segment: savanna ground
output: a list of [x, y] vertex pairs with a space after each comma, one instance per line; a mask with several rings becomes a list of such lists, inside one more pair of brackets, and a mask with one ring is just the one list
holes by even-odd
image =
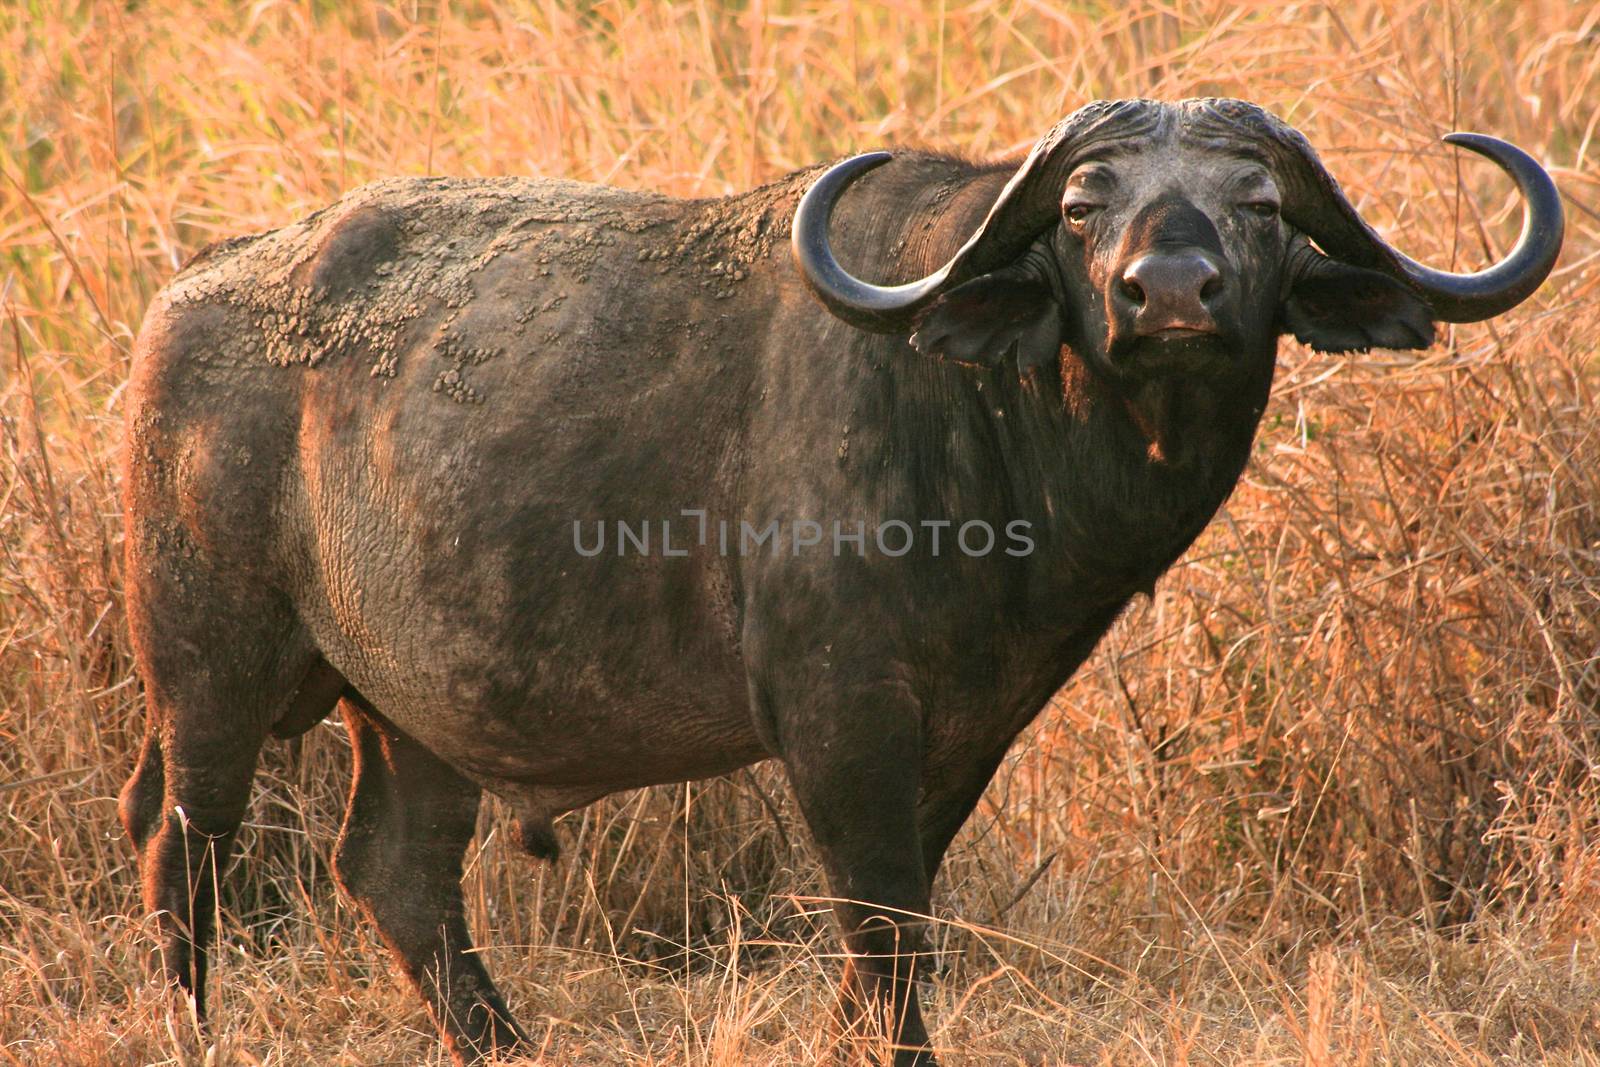
[[[376, 937], [337, 896], [327, 868], [349, 773], [346, 737], [336, 723], [269, 750], [223, 908], [213, 1027], [204, 1033], [148, 984], [132, 856], [113, 814], [144, 720], [122, 618], [116, 453], [130, 344], [150, 295], [204, 242], [287, 223], [364, 181], [391, 174], [559, 175], [694, 196], [736, 191], [816, 160], [892, 143], [938, 146], [978, 157], [1020, 152], [1059, 116], [1096, 96], [1236, 94], [1269, 106], [1305, 131], [1375, 225], [1418, 259], [1457, 270], [1487, 261], [1514, 239], [1520, 214], [1504, 177], [1436, 140], [1460, 127], [1502, 134], [1546, 162], [1568, 198], [1567, 251], [1542, 292], [1500, 320], [1452, 329], [1426, 354], [1315, 355], [1288, 341], [1255, 462], [1211, 529], [1020, 741], [953, 851], [935, 894], [943, 972], [928, 991], [945, 1063], [1600, 1063], [1600, 438], [1594, 409], [1600, 369], [1600, 8], [1551, 0], [1486, 5], [1357, 0], [1339, 4], [987, 1], [798, 4], [447, 2], [86, 3], [10, 0], [0, 14], [0, 1059], [19, 1064], [410, 1064], [442, 1061], [422, 1007], [391, 973]], [[522, 856], [500, 810], [486, 810], [466, 881], [470, 915], [505, 991], [554, 1064], [782, 1064], [826, 1061], [836, 970], [819, 875], [778, 775], [760, 767], [725, 779], [613, 798], [562, 822], [566, 858], [551, 869]]]

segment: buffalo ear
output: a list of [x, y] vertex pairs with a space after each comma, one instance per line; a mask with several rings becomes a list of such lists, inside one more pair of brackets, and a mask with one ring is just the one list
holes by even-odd
[[976, 278], [945, 293], [918, 315], [910, 341], [920, 353], [961, 363], [993, 366], [1002, 360], [1015, 349], [1020, 370], [1027, 371], [1056, 362], [1059, 355], [1065, 325], [1062, 311], [1047, 285], [1028, 276], [1002, 270]]
[[1394, 349], [1416, 349], [1429, 347], [1434, 341], [1433, 315], [1427, 303], [1409, 288], [1386, 275], [1320, 256], [1314, 266], [1301, 272], [1291, 286], [1281, 313], [1284, 329], [1315, 350], [1334, 353], [1365, 350], [1374, 347]]

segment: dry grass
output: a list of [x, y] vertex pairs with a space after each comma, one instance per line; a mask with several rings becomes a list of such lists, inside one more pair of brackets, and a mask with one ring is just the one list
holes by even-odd
[[[393, 173], [557, 174], [690, 195], [733, 191], [817, 159], [890, 142], [933, 144], [980, 156], [1019, 150], [1064, 112], [1095, 96], [1229, 94], [1267, 104], [1306, 131], [1373, 220], [1412, 255], [1440, 265], [1481, 263], [1514, 236], [1517, 214], [1503, 178], [1438, 146], [1438, 133], [1471, 127], [1513, 138], [1549, 164], [1570, 200], [1567, 250], [1553, 280], [1531, 302], [1493, 323], [1454, 329], [1423, 356], [1319, 357], [1288, 343], [1257, 459], [1220, 519], [1018, 745], [953, 852], [936, 894], [944, 968], [931, 1004], [948, 1063], [1600, 1063], [1600, 622], [1600, 220], [1600, 9], [1550, 0], [1486, 5], [1357, 0], [1336, 5], [996, 0], [796, 4], [453, 2], [65, 3], [19, 0], [0, 8], [0, 996], [0, 1062], [23, 1063], [439, 1063], [427, 1019], [332, 887], [327, 865], [349, 767], [343, 732], [329, 725], [269, 752], [225, 905], [215, 1028], [205, 1037], [146, 984], [132, 860], [112, 810], [143, 721], [122, 622], [115, 452], [129, 344], [151, 292], [202, 242], [281, 224], [366, 180]], [[469, 908], [504, 988], [555, 1064], [795, 1063], [825, 1058], [833, 983], [818, 875], [777, 775], [764, 770], [612, 799], [566, 820], [563, 864], [539, 868], [510, 846], [500, 812], [487, 812], [467, 881]]]

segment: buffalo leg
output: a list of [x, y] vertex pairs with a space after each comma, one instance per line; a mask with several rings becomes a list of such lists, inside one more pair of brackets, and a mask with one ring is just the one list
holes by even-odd
[[137, 767], [121, 793], [118, 813], [138, 852], [144, 905], [156, 916], [163, 974], [193, 997], [197, 1015], [205, 1016], [207, 951], [213, 935], [216, 892], [246, 808], [259, 750], [294, 681], [315, 657], [288, 617], [255, 604], [237, 607], [217, 595], [222, 607], [208, 614], [205, 599], [219, 587], [202, 569], [192, 568], [184, 583], [162, 583], [166, 571], [135, 556], [130, 571], [128, 602], [138, 664], [145, 683], [148, 724]]
[[161, 816], [164, 790], [164, 761], [160, 740], [160, 723], [152, 713], [148, 718], [145, 736], [134, 772], [122, 789], [119, 800], [119, 817], [141, 858], [155, 833]]
[[335, 871], [342, 887], [372, 921], [405, 974], [421, 994], [455, 1060], [462, 1064], [527, 1043], [527, 1038], [510, 1013], [473, 949], [465, 920], [460, 882], [464, 855], [473, 835], [482, 790], [371, 710], [347, 699], [340, 708], [351, 738], [355, 764], [353, 784], [335, 858]]
[[951, 842], [970, 816], [991, 780], [1005, 753], [1004, 747], [991, 756], [936, 774], [927, 775], [917, 809], [919, 835], [926, 876], [931, 885], [939, 870]]
[[[145, 905], [157, 916], [163, 972], [194, 999], [197, 1016], [205, 1017], [207, 951], [213, 935], [217, 888], [246, 807], [261, 737], [224, 746], [194, 744], [197, 738], [174, 729], [162, 740], [148, 736], [137, 771], [125, 789], [121, 808], [126, 828], [140, 850], [140, 869]], [[150, 729], [153, 735], [159, 728], [159, 717]]]
[[914, 731], [886, 734], [868, 724], [882, 724], [885, 717], [863, 710], [860, 715], [840, 717], [853, 727], [845, 737], [819, 730], [801, 731], [785, 743], [784, 763], [826, 870], [849, 957], [845, 977], [846, 1032], [859, 1035], [885, 1018], [896, 1050], [893, 1067], [925, 1067], [934, 1063], [918, 1003], [916, 985], [930, 896], [919, 841], [915, 804], [919, 786], [920, 747]]

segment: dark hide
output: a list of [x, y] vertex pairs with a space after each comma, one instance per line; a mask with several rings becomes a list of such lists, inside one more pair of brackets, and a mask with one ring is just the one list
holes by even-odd
[[[457, 880], [483, 788], [515, 808], [530, 852], [555, 856], [554, 817], [613, 791], [720, 774], [767, 757], [782, 761], [818, 844], [852, 951], [857, 1010], [895, 1005], [902, 1064], [931, 1061], [912, 989], [918, 928], [940, 860], [1012, 740], [1072, 675], [1133, 594], [1151, 589], [1235, 486], [1269, 395], [1278, 330], [1286, 327], [1323, 348], [1428, 343], [1427, 310], [1403, 288], [1333, 267], [1287, 273], [1295, 231], [1279, 218], [1236, 210], [1238, 155], [1185, 141], [1171, 124], [1111, 144], [1081, 224], [1057, 219], [1021, 258], [952, 290], [923, 314], [916, 337], [861, 333], [812, 299], [789, 257], [789, 221], [818, 167], [737, 197], [689, 202], [556, 180], [393, 180], [366, 187], [300, 223], [201, 255], [154, 300], [138, 342], [128, 400], [126, 490], [128, 614], [151, 713], [150, 739], [122, 799], [122, 819], [140, 850], [146, 904], [162, 914], [167, 973], [200, 997], [216, 870], [240, 824], [261, 742], [308, 728], [343, 698], [357, 775], [337, 858], [339, 880], [374, 920], [459, 1059], [520, 1047], [523, 1036], [468, 943]], [[884, 283], [922, 277], [962, 246], [1014, 170], [906, 152], [848, 190], [833, 225], [839, 260]], [[1216, 335], [1170, 339], [1129, 333], [1111, 287], [1129, 262], [1163, 243], [1205, 243], [1225, 274]], [[872, 530], [897, 519], [915, 528], [909, 552], [879, 551]], [[616, 521], [651, 523], [649, 553], [617, 549]], [[958, 528], [982, 521], [999, 541], [983, 556], [960, 549]], [[866, 551], [832, 551], [833, 522], [866, 524]], [[759, 529], [780, 522], [778, 539], [740, 556], [740, 523]], [[598, 556], [576, 550], [574, 522], [592, 545], [597, 521], [610, 527]], [[797, 546], [799, 520], [821, 524], [822, 546]], [[1014, 523], [1025, 523], [1032, 552], [1007, 553]], [[733, 551], [719, 550], [720, 522], [733, 528]], [[706, 539], [683, 509], [707, 512]]]

